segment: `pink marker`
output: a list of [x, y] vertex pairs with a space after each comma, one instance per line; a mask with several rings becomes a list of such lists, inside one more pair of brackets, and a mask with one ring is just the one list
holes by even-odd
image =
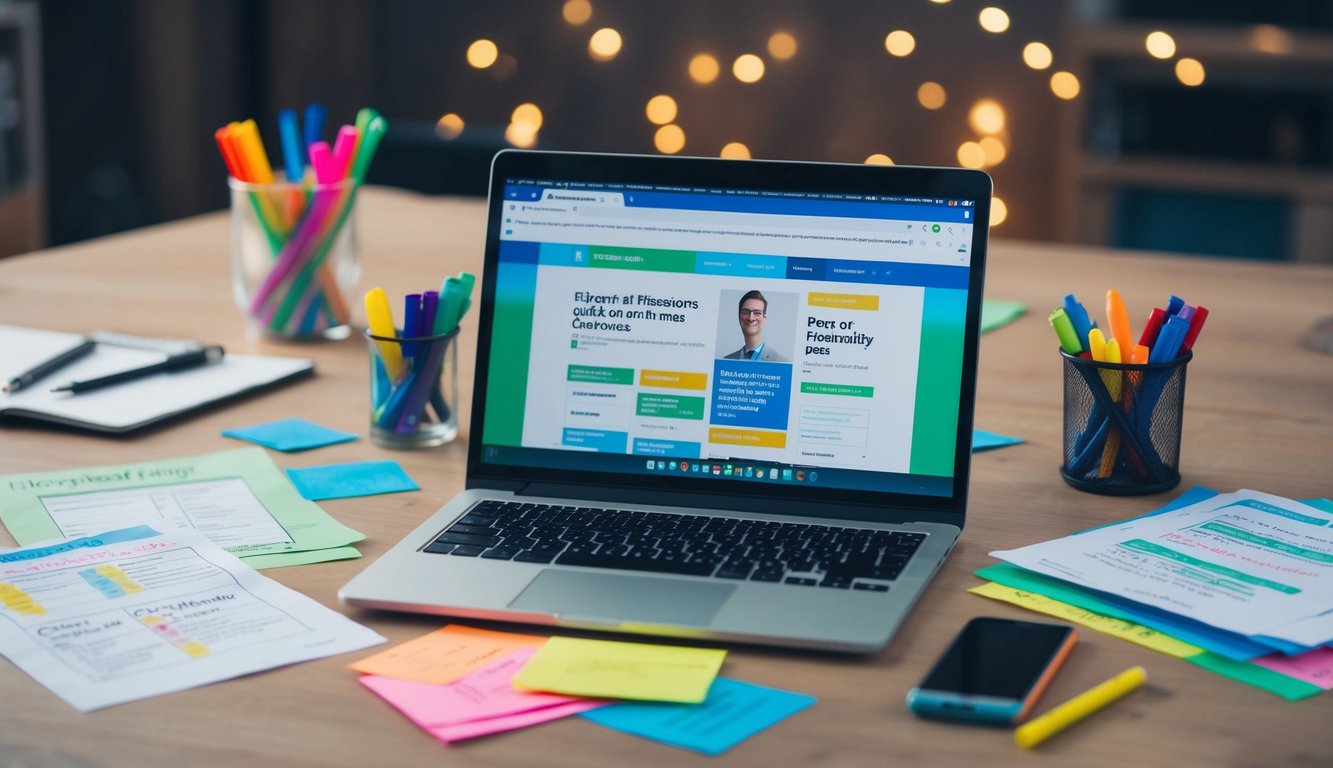
[[353, 126], [345, 125], [340, 128], [336, 137], [333, 149], [333, 160], [338, 173], [338, 180], [344, 178], [350, 170], [352, 160], [358, 137], [357, 131]]

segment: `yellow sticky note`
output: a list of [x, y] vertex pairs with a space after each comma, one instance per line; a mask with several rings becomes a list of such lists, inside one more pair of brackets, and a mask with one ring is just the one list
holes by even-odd
[[1069, 621], [1176, 658], [1184, 659], [1202, 653], [1202, 649], [1145, 626], [1095, 613], [1036, 593], [1015, 589], [993, 582], [969, 589], [970, 593], [1013, 604], [1023, 608]]
[[689, 648], [646, 644], [553, 637], [513, 679], [516, 688], [591, 697], [695, 703], [703, 701], [723, 662], [726, 650]]
[[431, 684], [446, 684], [487, 665], [522, 648], [539, 648], [547, 642], [547, 638], [515, 633], [501, 632], [456, 625], [449, 625], [438, 630], [353, 663], [348, 667], [360, 672]]

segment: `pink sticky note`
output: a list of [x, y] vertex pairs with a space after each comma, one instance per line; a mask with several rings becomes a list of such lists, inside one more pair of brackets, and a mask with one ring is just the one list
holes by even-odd
[[1297, 679], [1317, 686], [1324, 690], [1333, 690], [1333, 649], [1326, 647], [1320, 647], [1302, 654], [1289, 657], [1276, 654], [1254, 659], [1252, 663], [1259, 665], [1283, 675]]
[[537, 650], [532, 648], [524, 648], [489, 666], [468, 675], [449, 685], [435, 685], [375, 675], [362, 676], [359, 682], [389, 703], [420, 727], [446, 743], [544, 722], [604, 705], [602, 701], [554, 694], [529, 692], [513, 688], [512, 679]]

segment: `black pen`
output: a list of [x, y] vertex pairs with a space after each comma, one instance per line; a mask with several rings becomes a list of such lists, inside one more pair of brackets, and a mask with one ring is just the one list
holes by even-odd
[[52, 393], [65, 391], [77, 393], [138, 379], [158, 373], [176, 371], [213, 363], [219, 361], [224, 355], [223, 347], [215, 345], [170, 356], [161, 362], [84, 381], [77, 381], [51, 389]]
[[42, 378], [86, 355], [94, 349], [96, 343], [90, 339], [86, 339], [79, 344], [39, 364], [15, 377], [2, 388], [4, 392], [15, 392], [32, 384]]

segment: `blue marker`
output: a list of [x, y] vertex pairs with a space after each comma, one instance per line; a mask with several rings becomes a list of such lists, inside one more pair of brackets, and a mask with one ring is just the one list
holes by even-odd
[[288, 181], [295, 183], [301, 182], [304, 176], [304, 163], [302, 159], [306, 154], [300, 138], [295, 112], [290, 109], [283, 109], [278, 116], [278, 125], [285, 171]]
[[1089, 331], [1097, 326], [1096, 322], [1091, 320], [1085, 308], [1072, 293], [1066, 295], [1063, 300], [1063, 307], [1072, 324], [1081, 344], [1085, 347]]
[[1180, 346], [1189, 327], [1189, 322], [1177, 316], [1171, 316], [1167, 320], [1151, 350], [1149, 361], [1151, 363], [1169, 362], [1176, 359]]
[[327, 115], [327, 111], [323, 105], [316, 103], [312, 103], [305, 109], [304, 137], [307, 153], [310, 145], [322, 139], [323, 128]]
[[1167, 317], [1177, 315], [1185, 305], [1184, 299], [1174, 295], [1171, 295], [1166, 310]]

